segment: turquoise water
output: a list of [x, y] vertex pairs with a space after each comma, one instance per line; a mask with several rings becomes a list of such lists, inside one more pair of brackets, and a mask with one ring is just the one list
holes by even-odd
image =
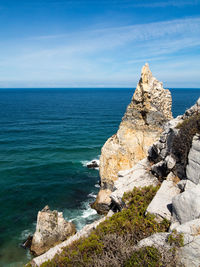
[[[63, 211], [66, 219], [74, 222], [78, 229], [98, 218], [96, 212], [89, 207], [98, 191], [99, 174], [97, 170], [90, 170], [85, 167], [86, 162], [99, 157], [101, 148], [107, 138], [117, 131], [120, 121], [133, 94], [133, 90], [125, 89], [65, 89], [11, 89], [7, 90], [0, 90], [0, 204], [0, 266], [21, 266], [30, 259], [29, 253], [20, 247], [20, 243], [25, 239], [28, 234], [33, 233], [35, 227], [37, 212], [47, 205], [52, 209]], [[181, 114], [196, 101], [200, 94], [200, 90], [194, 89], [172, 90], [174, 116]]]

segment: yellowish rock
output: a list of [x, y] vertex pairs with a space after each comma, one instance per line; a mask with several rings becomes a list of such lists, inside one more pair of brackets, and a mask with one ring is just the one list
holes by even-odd
[[[117, 180], [118, 171], [130, 169], [140, 160], [147, 156], [148, 149], [159, 137], [165, 123], [172, 118], [171, 105], [172, 103], [171, 94], [169, 90], [163, 88], [163, 84], [156, 79], [152, 74], [147, 63], [146, 65], [142, 68], [141, 77], [133, 96], [131, 102], [128, 106], [118, 130], [116, 134], [109, 138], [104, 145], [101, 152], [100, 165], [101, 189], [99, 193], [100, 195], [102, 190], [108, 189], [112, 191], [114, 181]], [[98, 194], [96, 202], [97, 206], [102, 205]]]

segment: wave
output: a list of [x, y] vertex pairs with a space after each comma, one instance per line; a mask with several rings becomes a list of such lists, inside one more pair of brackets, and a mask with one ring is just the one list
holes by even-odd
[[[99, 162], [100, 155], [98, 155], [98, 156], [91, 160], [85, 160], [81, 161], [81, 163], [83, 167], [87, 167], [87, 165], [93, 161], [95, 161]], [[97, 167], [93, 169], [99, 170], [99, 167]]]
[[88, 197], [95, 198], [98, 196], [92, 192], [93, 193], [88, 194]]

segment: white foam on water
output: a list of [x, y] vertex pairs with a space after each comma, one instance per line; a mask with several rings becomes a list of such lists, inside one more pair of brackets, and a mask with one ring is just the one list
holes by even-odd
[[[91, 160], [85, 160], [81, 161], [81, 165], [82, 163], [83, 167], [87, 167], [87, 164], [91, 163], [92, 161], [96, 161], [99, 165], [99, 161], [100, 155], [97, 156], [97, 157]], [[99, 170], [99, 167], [97, 167], [93, 169]]]
[[88, 194], [88, 197], [95, 198], [98, 196], [92, 192], [93, 193]]
[[81, 161], [81, 164], [84, 166], [82, 167], [87, 167], [87, 165], [90, 161], [83, 160], [85, 161]]
[[88, 200], [84, 202], [83, 202], [80, 209], [74, 210], [68, 211], [70, 210], [66, 210], [66, 214], [67, 213], [65, 217], [66, 220], [72, 222], [76, 225], [77, 230], [81, 230], [86, 224], [90, 223], [96, 219], [98, 219], [99, 215], [97, 214], [96, 210], [92, 209], [90, 206], [90, 201]]
[[100, 185], [99, 184], [95, 184], [96, 189], [97, 188], [100, 188]]

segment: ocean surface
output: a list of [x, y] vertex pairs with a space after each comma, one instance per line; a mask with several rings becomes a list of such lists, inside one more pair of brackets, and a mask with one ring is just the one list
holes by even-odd
[[[30, 253], [19, 246], [28, 235], [34, 232], [37, 216], [37, 212], [47, 205], [52, 209], [63, 211], [66, 219], [74, 222], [78, 229], [98, 218], [96, 212], [90, 208], [89, 204], [93, 201], [98, 191], [99, 183], [99, 177], [98, 170], [90, 170], [86, 168], [86, 162], [99, 157], [101, 148], [105, 141], [116, 132], [127, 105], [130, 103], [134, 90], [130, 89], [7, 89], [0, 91], [0, 266], [4, 267], [11, 266], [15, 267], [21, 266], [31, 258]], [[173, 113], [174, 117], [183, 113], [185, 109], [193, 105], [200, 95], [200, 89], [186, 89], [171, 89], [173, 101]]]

